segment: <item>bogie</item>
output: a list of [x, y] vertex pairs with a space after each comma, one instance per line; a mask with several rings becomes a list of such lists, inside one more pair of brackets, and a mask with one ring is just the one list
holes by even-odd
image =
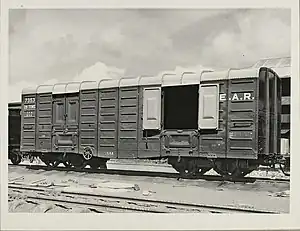
[[213, 166], [211, 161], [206, 159], [197, 158], [181, 157], [183, 158], [173, 157], [169, 157], [168, 159], [168, 163], [178, 172], [179, 172], [181, 176], [186, 177], [201, 176], [205, 174], [207, 172], [212, 169]]

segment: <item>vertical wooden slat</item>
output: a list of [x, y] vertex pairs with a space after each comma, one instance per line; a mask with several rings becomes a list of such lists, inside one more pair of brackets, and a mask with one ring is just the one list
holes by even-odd
[[51, 152], [52, 148], [51, 142], [52, 136], [52, 95], [51, 93], [41, 94], [37, 95], [37, 140], [36, 144], [38, 152], [39, 151], [46, 151]]
[[79, 152], [81, 153], [83, 152], [85, 147], [91, 147], [94, 151], [94, 153], [97, 157], [98, 153], [98, 141], [97, 134], [98, 136], [97, 125], [97, 121], [98, 115], [97, 117], [98, 109], [98, 92], [97, 88], [92, 90], [87, 90], [81, 91], [80, 96], [80, 113], [79, 134], [80, 134], [79, 141]]
[[137, 158], [138, 142], [137, 134], [138, 124], [138, 87], [125, 87], [119, 89], [119, 107], [118, 140], [118, 158]]
[[21, 151], [28, 152], [30, 152], [35, 151], [36, 131], [36, 96], [35, 94], [32, 94], [28, 95], [23, 95], [22, 98], [22, 102], [21, 123]]
[[100, 89], [99, 92], [98, 127], [98, 152], [100, 157], [107, 158], [117, 158], [118, 154], [118, 95], [118, 88], [113, 88], [111, 89]]

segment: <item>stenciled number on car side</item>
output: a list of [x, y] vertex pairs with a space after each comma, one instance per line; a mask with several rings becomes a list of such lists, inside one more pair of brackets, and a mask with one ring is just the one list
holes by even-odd
[[113, 156], [114, 154], [115, 153], [111, 151], [109, 152], [104, 152], [104, 155], [109, 156]]

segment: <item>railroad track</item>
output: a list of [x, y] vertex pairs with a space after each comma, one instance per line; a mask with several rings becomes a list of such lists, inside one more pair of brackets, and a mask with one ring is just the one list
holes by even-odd
[[[169, 168], [173, 169], [174, 168], [170, 165], [166, 163], [162, 163], [148, 162], [140, 162], [142, 163], [136, 162], [132, 162], [134, 163], [128, 162], [120, 162], [112, 160], [110, 163], [113, 164], [122, 165], [126, 166], [127, 165], [139, 165], [153, 167], [162, 167]], [[279, 171], [280, 169], [280, 167], [271, 168], [271, 167], [264, 166], [260, 166], [256, 169], [259, 170], [272, 172], [273, 171]]]
[[[160, 162], [142, 162], [144, 161], [138, 162], [119, 162], [114, 160], [110, 160], [109, 164], [114, 164], [122, 166], [129, 166], [127, 165], [135, 166], [139, 166], [156, 167], [161, 167], [169, 169], [173, 169], [174, 168], [170, 165], [166, 163]], [[280, 171], [280, 167], [273, 168], [265, 166], [259, 166], [257, 170], [272, 172], [275, 172]], [[30, 160], [28, 159], [27, 161], [29, 162]], [[11, 164], [10, 164], [8, 165], [13, 165]], [[22, 162], [21, 163], [22, 165]]]
[[[182, 178], [179, 173], [159, 172], [149, 171], [131, 170], [109, 169], [99, 169], [95, 170], [89, 168], [79, 169], [63, 167], [50, 167], [42, 165], [32, 165], [28, 164], [16, 165], [9, 164], [9, 166], [20, 167], [20, 166], [25, 167], [28, 169], [37, 170], [51, 170], [71, 172], [80, 172], [91, 173], [106, 174], [115, 175], [138, 176], [158, 177], [171, 178], [175, 178], [179, 179]], [[203, 176], [191, 177], [186, 177], [183, 179], [201, 179], [209, 181], [227, 181], [236, 182], [253, 183], [257, 181], [280, 182], [289, 182], [291, 179], [281, 178], [256, 177], [247, 177], [236, 179], [225, 178], [221, 176], [217, 175], [201, 175]]]
[[50, 203], [62, 208], [69, 209], [78, 206], [83, 207], [93, 212], [103, 213], [104, 212], [133, 212], [156, 213], [180, 213], [184, 212], [203, 213], [262, 213], [275, 214], [279, 212], [235, 207], [198, 204], [171, 201], [159, 200], [140, 198], [117, 196], [108, 195], [102, 194], [77, 192], [65, 190], [61, 188], [48, 188], [25, 186], [19, 186], [8, 184], [10, 199], [13, 200], [13, 194], [24, 195], [25, 201], [29, 203], [37, 204], [46, 203], [44, 202]]

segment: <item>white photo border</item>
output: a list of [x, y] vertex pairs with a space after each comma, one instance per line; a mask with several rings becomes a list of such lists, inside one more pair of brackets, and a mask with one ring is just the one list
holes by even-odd
[[[300, 194], [300, 170], [297, 166], [300, 161], [300, 156], [297, 152], [300, 148], [300, 143], [298, 139], [300, 132], [298, 129], [299, 123], [299, 9], [299, 0], [293, 0], [203, 0], [199, 1], [195, 0], [151, 0], [153, 1], [129, 0], [125, 1], [119, 0], [47, 0], [2, 0], [1, 5], [1, 81], [0, 86], [1, 117], [0, 121], [1, 127], [1, 181], [1, 230], [100, 230], [98, 229], [111, 230], [117, 229], [124, 230], [192, 230], [200, 230], [204, 229], [217, 230], [236, 229], [234, 230], [251, 229], [276, 229], [280, 230], [300, 228], [299, 210], [300, 206], [300, 200], [298, 199]], [[8, 17], [10, 9], [21, 9], [19, 8], [30, 9], [66, 9], [75, 8], [79, 9], [102, 8], [181, 8], [189, 9], [202, 8], [282, 8], [291, 9], [292, 14], [292, 29], [291, 54], [292, 60], [291, 115], [291, 153], [295, 154], [291, 157], [291, 175], [290, 214], [278, 215], [221, 215], [199, 214], [170, 214], [166, 215], [124, 214], [31, 214], [27, 213], [21, 214], [14, 214], [8, 213], [7, 182], [8, 169], [7, 162], [7, 149], [8, 139], [7, 135], [8, 123], [8, 112], [7, 108], [8, 98], [8, 78], [9, 74], [8, 51], [9, 44], [8, 35]]]

